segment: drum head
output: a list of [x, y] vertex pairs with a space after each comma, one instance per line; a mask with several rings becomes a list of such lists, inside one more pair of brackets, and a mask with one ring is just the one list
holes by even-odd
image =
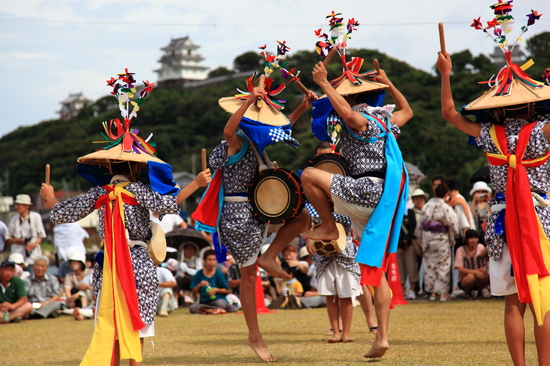
[[344, 176], [349, 175], [348, 170], [348, 165], [346, 160], [340, 154], [332, 153], [326, 153], [317, 156], [312, 159], [308, 162], [308, 166], [314, 167], [328, 172], [332, 174], [338, 174]]
[[294, 173], [288, 170], [287, 169], [267, 169], [258, 174], [253, 180], [249, 189], [248, 196], [257, 217], [263, 222], [270, 224], [278, 224], [283, 223], [299, 215], [304, 206], [305, 202], [299, 179]]
[[[332, 240], [314, 240], [312, 244], [312, 250], [317, 254], [321, 256], [325, 256], [329, 257], [338, 255], [340, 253], [345, 249], [346, 243], [347, 238], [344, 226], [340, 223], [336, 223], [339, 235], [338, 239]], [[317, 224], [313, 228], [317, 228], [321, 224]]]
[[152, 237], [150, 241], [147, 246], [148, 252], [155, 265], [158, 265], [163, 262], [166, 257], [166, 238], [163, 231], [161, 226], [156, 223], [151, 221], [150, 226], [152, 233]]

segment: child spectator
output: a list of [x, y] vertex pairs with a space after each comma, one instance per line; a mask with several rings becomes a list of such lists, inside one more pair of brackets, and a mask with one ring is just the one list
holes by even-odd
[[229, 304], [226, 300], [225, 295], [231, 292], [227, 282], [222, 272], [216, 269], [217, 262], [215, 250], [210, 249], [205, 252], [203, 257], [204, 263], [204, 268], [196, 272], [191, 283], [192, 293], [195, 295], [200, 294], [199, 304], [194, 304], [189, 307], [190, 314], [202, 313], [205, 309], [223, 309], [228, 312], [235, 312], [236, 308]]
[[289, 308], [296, 309], [302, 308], [301, 297], [304, 291], [302, 284], [298, 281], [295, 274], [301, 270], [295, 267], [283, 266], [283, 270], [292, 278], [287, 281], [283, 281], [280, 286], [280, 291], [281, 295], [267, 307], [270, 309], [285, 309]]
[[160, 300], [157, 306], [157, 315], [161, 317], [167, 317], [169, 313], [177, 308], [177, 303], [174, 297], [173, 288], [176, 287], [176, 280], [170, 270], [161, 266], [157, 266], [156, 271], [159, 278], [159, 290]]

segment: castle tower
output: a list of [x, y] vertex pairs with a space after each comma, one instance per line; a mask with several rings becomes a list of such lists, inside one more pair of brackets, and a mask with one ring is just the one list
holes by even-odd
[[62, 105], [60, 110], [56, 112], [60, 114], [60, 119], [68, 120], [78, 115], [78, 113], [85, 105], [91, 101], [84, 97], [83, 93], [74, 93], [69, 95], [69, 97], [59, 103]]
[[161, 49], [165, 53], [158, 62], [161, 63], [160, 69], [154, 70], [158, 75], [157, 84], [161, 87], [179, 87], [186, 82], [206, 79], [208, 68], [200, 64], [205, 59], [195, 51], [201, 46], [195, 45], [187, 36], [182, 38], [172, 39], [169, 44]]

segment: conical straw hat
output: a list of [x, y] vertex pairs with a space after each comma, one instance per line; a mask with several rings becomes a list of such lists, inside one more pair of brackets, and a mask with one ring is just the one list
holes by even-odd
[[372, 81], [366, 80], [362, 80], [362, 85], [357, 85], [353, 83], [347, 78], [339, 83], [339, 85], [334, 89], [342, 96], [355, 94], [383, 89], [390, 87], [386, 84], [380, 83]]
[[123, 151], [123, 144], [121, 143], [107, 149], [102, 149], [78, 158], [77, 161], [84, 164], [99, 166], [107, 166], [109, 160], [129, 161], [147, 164], [150, 161], [161, 163], [166, 163], [157, 157], [142, 152], [140, 154], [132, 152]]
[[520, 82], [515, 77], [512, 81], [512, 89], [510, 95], [495, 96], [494, 94], [498, 86], [494, 86], [481, 96], [464, 107], [465, 110], [480, 110], [517, 105], [535, 102], [539, 102], [550, 99], [550, 87], [544, 85], [539, 88], [535, 88], [527, 84]]
[[[265, 101], [261, 101], [259, 108], [256, 104], [251, 105], [244, 114], [244, 117], [266, 124], [274, 126], [283, 126], [289, 124], [290, 120], [281, 112], [270, 106]], [[219, 100], [219, 105], [226, 111], [232, 114], [234, 113], [243, 105], [245, 101], [234, 97], [224, 97]]]

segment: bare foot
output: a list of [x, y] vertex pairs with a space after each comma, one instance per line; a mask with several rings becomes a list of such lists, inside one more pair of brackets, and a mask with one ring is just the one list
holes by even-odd
[[276, 361], [276, 358], [272, 355], [267, 346], [262, 338], [258, 340], [254, 341], [250, 339], [250, 336], [247, 340], [247, 343], [261, 360], [268, 362], [272, 362]]
[[339, 235], [338, 231], [335, 225], [333, 229], [329, 228], [324, 228], [326, 227], [322, 225], [317, 228], [311, 231], [307, 232], [302, 232], [300, 235], [305, 238], [313, 240], [329, 240], [338, 239]]
[[290, 275], [283, 270], [275, 261], [267, 260], [262, 256], [256, 260], [256, 264], [263, 269], [270, 275], [273, 277], [277, 278], [281, 278], [288, 281], [292, 279]]
[[327, 342], [328, 343], [337, 343], [342, 342], [342, 339], [339, 337], [335, 336], [333, 337], [328, 339]]
[[375, 341], [371, 347], [371, 349], [363, 356], [366, 358], [379, 358], [383, 356], [389, 348], [389, 344], [387, 343], [383, 343]]
[[355, 342], [354, 339], [348, 338], [342, 338], [342, 342], [346, 343], [350, 343]]

